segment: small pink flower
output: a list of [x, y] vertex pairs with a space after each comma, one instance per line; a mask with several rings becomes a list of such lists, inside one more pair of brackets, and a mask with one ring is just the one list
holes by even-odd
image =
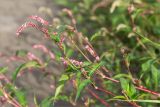
[[95, 57], [96, 55], [94, 51], [92, 51], [94, 50], [90, 48], [89, 45], [86, 45], [85, 48], [91, 55]]
[[57, 32], [53, 32], [53, 35], [57, 35], [58, 33]]
[[26, 23], [22, 25], [22, 26], [17, 29], [16, 34], [18, 37], [19, 35], [22, 31], [28, 27], [33, 27], [38, 28], [37, 25], [31, 22], [26, 22]]
[[41, 49], [43, 52], [48, 53], [48, 50], [44, 45], [38, 44], [31, 46], [36, 49]]
[[58, 43], [59, 47], [63, 49], [63, 43], [65, 39], [66, 38], [62, 36], [61, 38], [60, 36], [60, 41]]
[[72, 14], [71, 10], [70, 10], [66, 8], [65, 8], [61, 11], [65, 12], [70, 16], [72, 16]]
[[51, 59], [55, 59], [55, 55], [50, 51], [49, 50], [49, 54], [51, 58]]
[[49, 38], [50, 36], [48, 32], [48, 29], [44, 28], [39, 28], [40, 32], [41, 31], [45, 34], [44, 37]]
[[51, 84], [50, 87], [52, 89], [56, 88], [55, 87], [55, 86]]
[[12, 61], [24, 61], [24, 59], [20, 57], [16, 56], [12, 56], [10, 57], [5, 61], [8, 63]]
[[30, 52], [28, 52], [27, 57], [29, 60], [33, 61], [34, 60], [38, 62], [38, 63], [42, 65], [43, 64], [41, 60], [32, 53]]
[[96, 61], [99, 61], [100, 59], [98, 55], [96, 58]]
[[68, 64], [68, 63], [62, 56], [60, 59], [63, 63], [66, 67]]
[[37, 21], [45, 25], [48, 25], [48, 21], [45, 20], [38, 16], [34, 15], [35, 16], [30, 16], [29, 18]]
[[76, 21], [73, 16], [72, 11], [66, 8], [62, 10], [64, 12], [68, 14], [68, 15], [71, 19], [73, 25], [76, 25]]
[[70, 62], [75, 65], [80, 66], [84, 65], [83, 64], [83, 62], [72, 59], [70, 59]]
[[16, 34], [18, 37], [22, 31], [28, 27], [32, 27], [37, 29], [44, 33], [45, 35], [44, 36], [45, 38], [49, 38], [50, 36], [48, 32], [48, 29], [41, 27], [43, 28], [41, 28], [35, 24], [31, 22], [26, 22], [26, 23], [22, 25], [22, 26], [17, 29]]
[[[78, 66], [82, 66], [83, 64], [83, 62], [72, 59], [68, 59], [72, 64]], [[62, 57], [60, 58], [64, 64], [65, 65], [69, 65], [69, 62], [65, 59]]]
[[86, 45], [85, 48], [96, 60], [97, 61], [99, 61], [100, 58], [99, 57], [92, 48], [88, 45]]

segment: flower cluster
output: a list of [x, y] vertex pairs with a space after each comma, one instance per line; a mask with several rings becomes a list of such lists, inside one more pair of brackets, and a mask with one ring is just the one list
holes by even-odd
[[73, 63], [71, 64], [78, 66], [82, 66], [83, 64], [83, 62], [72, 59], [68, 59], [68, 60], [62, 57], [60, 58], [64, 65], [69, 65], [69, 63]]
[[35, 16], [29, 16], [29, 18], [37, 21], [41, 23], [41, 24], [48, 25], [49, 24], [48, 21], [45, 20], [38, 16], [34, 15]]
[[99, 61], [100, 58], [99, 57], [93, 49], [88, 45], [86, 45], [85, 48], [96, 60], [97, 61]]
[[[48, 31], [49, 30], [43, 27], [40, 27], [35, 24], [32, 22], [27, 22], [25, 23], [17, 29], [16, 34], [18, 37], [22, 31], [28, 27], [32, 27], [37, 29], [44, 33], [45, 35], [44, 36], [45, 38], [49, 38], [50, 37]], [[42, 17], [34, 16], [30, 16], [29, 18], [33, 19], [39, 22], [44, 25], [48, 25], [48, 22], [41, 18]]]
[[38, 62], [38, 63], [42, 65], [43, 64], [41, 60], [32, 53], [30, 52], [28, 52], [27, 57], [29, 60], [33, 61], [33, 60]]

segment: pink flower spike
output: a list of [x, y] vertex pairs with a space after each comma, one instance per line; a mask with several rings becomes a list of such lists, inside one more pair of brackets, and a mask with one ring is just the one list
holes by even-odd
[[83, 64], [83, 62], [72, 59], [70, 59], [70, 62], [75, 65], [78, 66], [82, 66]]
[[86, 45], [85, 48], [95, 59], [97, 61], [99, 61], [100, 58], [99, 57], [93, 49], [88, 45]]
[[68, 63], [62, 56], [60, 59], [63, 63], [66, 67], [68, 64]]
[[100, 59], [98, 55], [96, 58], [96, 61], [99, 61]]
[[[83, 62], [72, 59], [68, 59], [70, 62], [71, 63], [74, 65], [78, 66], [82, 66], [83, 64]], [[62, 57], [60, 58], [64, 65], [68, 65], [69, 63], [67, 60]]]
[[32, 61], [36, 61], [40, 64], [43, 65], [42, 61], [32, 53], [30, 52], [28, 52], [27, 57], [28, 59]]
[[38, 28], [37, 25], [31, 22], [26, 22], [26, 23], [22, 25], [22, 26], [17, 29], [16, 34], [18, 37], [19, 35], [25, 28], [29, 27], [33, 27]]
[[48, 29], [44, 28], [39, 28], [39, 30], [41, 30], [44, 34], [45, 39], [46, 38], [50, 38], [50, 36], [48, 32]]
[[49, 54], [51, 58], [51, 59], [55, 59], [55, 55], [50, 51], [49, 50]]
[[48, 53], [48, 50], [44, 45], [38, 44], [34, 45], [33, 44], [33, 48], [37, 49], [41, 49], [42, 50], [46, 53]]
[[48, 25], [48, 21], [45, 20], [38, 16], [34, 15], [35, 16], [30, 16], [29, 18], [37, 21], [45, 25]]
[[20, 57], [16, 56], [12, 56], [10, 57], [5, 61], [8, 63], [12, 61], [24, 61], [24, 59]]

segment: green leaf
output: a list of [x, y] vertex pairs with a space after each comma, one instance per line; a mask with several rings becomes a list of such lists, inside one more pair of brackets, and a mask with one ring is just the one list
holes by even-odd
[[159, 88], [158, 87], [159, 81], [158, 83], [159, 79], [158, 77], [160, 76], [160, 70], [159, 70], [153, 65], [152, 64], [151, 69], [152, 77], [155, 85], [155, 89]]
[[50, 34], [51, 35], [51, 39], [55, 40], [55, 42], [59, 42], [60, 41], [60, 37], [58, 35]]
[[90, 83], [91, 83], [91, 80], [90, 79], [86, 79], [86, 80], [81, 81], [79, 85], [78, 86], [77, 92], [75, 100], [76, 102], [77, 100], [80, 96], [80, 94], [85, 87], [86, 86]]
[[93, 63], [86, 61], [84, 63], [83, 61], [83, 66], [89, 66]]
[[63, 74], [60, 78], [59, 81], [67, 81], [69, 79], [68, 75]]
[[96, 39], [97, 37], [102, 36], [101, 33], [101, 31], [96, 32], [93, 36], [92, 36], [90, 40], [92, 41]]
[[129, 88], [129, 90], [128, 94], [130, 98], [134, 98], [134, 96], [136, 92], [136, 90], [133, 84], [130, 83]]
[[54, 97], [54, 99], [55, 101], [58, 95], [59, 95], [62, 90], [62, 89], [64, 86], [64, 84], [60, 84], [62, 85], [59, 85], [56, 89]]
[[49, 96], [48, 98], [46, 98], [43, 100], [42, 101], [40, 105], [40, 107], [52, 107], [51, 103], [52, 105], [52, 101]]
[[15, 91], [15, 94], [19, 102], [22, 106], [26, 106], [27, 104], [26, 94], [24, 92], [20, 91]]
[[68, 57], [71, 57], [73, 55], [74, 51], [72, 49], [68, 49], [66, 53], [67, 58]]
[[19, 72], [27, 68], [35, 67], [39, 67], [39, 66], [38, 62], [34, 61], [30, 61], [30, 62], [25, 63], [21, 65], [17, 68], [16, 69], [13, 73], [12, 78], [13, 81], [15, 81]]
[[27, 102], [26, 95], [24, 92], [24, 91], [19, 90], [14, 86], [11, 84], [7, 84], [6, 87], [9, 91], [9, 92], [13, 94], [13, 97], [16, 97], [18, 101], [22, 106], [26, 107], [27, 106]]
[[125, 97], [123, 96], [115, 96], [114, 99], [125, 99]]
[[8, 67], [0, 67], [0, 74], [1, 74], [5, 73], [8, 69]]
[[91, 77], [97, 69], [101, 67], [104, 63], [105, 62], [102, 62], [94, 64], [92, 70], [89, 71], [89, 77]]
[[144, 63], [143, 63], [141, 67], [142, 67], [142, 71], [144, 71], [144, 72], [149, 70], [151, 67], [151, 65], [153, 61], [153, 59], [151, 59], [149, 60]]
[[125, 77], [129, 79], [132, 79], [130, 75], [126, 74], [118, 74], [113, 77], [113, 78], [117, 79], [120, 78]]
[[120, 78], [120, 80], [121, 86], [123, 90], [127, 91], [128, 89], [129, 82], [125, 79], [124, 78]]
[[114, 99], [127, 99], [123, 96], [116, 96], [114, 97], [112, 98]]
[[60, 77], [59, 81], [59, 85], [56, 89], [55, 94], [53, 99], [56, 100], [58, 96], [61, 92], [63, 87], [64, 87], [65, 83], [69, 78], [68, 75], [64, 74]]
[[93, 4], [91, 3], [95, 0], [83, 0], [85, 8], [88, 9], [90, 9], [90, 6]]
[[57, 99], [60, 100], [68, 102], [69, 100], [69, 96], [65, 95], [61, 95], [57, 96]]
[[152, 41], [146, 37], [136, 32], [134, 33], [141, 37], [146, 41], [152, 45], [158, 47], [160, 47], [160, 43], [157, 43]]

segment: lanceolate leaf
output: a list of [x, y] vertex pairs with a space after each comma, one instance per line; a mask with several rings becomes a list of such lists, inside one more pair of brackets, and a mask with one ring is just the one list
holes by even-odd
[[51, 103], [52, 105], [52, 101], [49, 96], [47, 99], [46, 97], [43, 101], [42, 99], [42, 102], [41, 102], [39, 107], [52, 107]]
[[125, 79], [124, 78], [120, 78], [120, 81], [122, 89], [127, 91], [128, 89], [129, 82]]
[[64, 84], [60, 84], [62, 85], [59, 85], [56, 89], [54, 97], [54, 99], [55, 101], [58, 95], [59, 95], [62, 90], [62, 89], [64, 86]]
[[123, 96], [117, 96], [113, 97], [113, 99], [125, 99], [125, 97]]
[[16, 79], [19, 72], [27, 68], [35, 67], [39, 67], [39, 64], [35, 61], [31, 61], [26, 63], [25, 63], [19, 66], [13, 73], [12, 78], [14, 82], [15, 80]]
[[89, 79], [85, 79], [87, 80], [83, 80], [82, 83], [81, 81], [78, 87], [75, 101], [77, 101], [77, 100], [80, 96], [80, 94], [86, 86], [90, 83], [91, 83], [91, 80]]
[[96, 64], [95, 64], [92, 69], [92, 70], [89, 71], [89, 76], [92, 76], [97, 69], [101, 66], [102, 66], [103, 62], [101, 62]]
[[153, 65], [152, 64], [151, 69], [152, 77], [155, 85], [155, 89], [159, 88], [158, 87], [159, 82], [160, 78], [159, 80], [160, 73], [160, 70], [159, 70]]
[[142, 64], [142, 71], [145, 72], [148, 70], [150, 70], [152, 64], [154, 60], [152, 59], [150, 60], [149, 60]]
[[130, 83], [129, 87], [129, 91], [128, 94], [130, 98], [133, 98], [136, 92], [136, 90], [133, 84]]
[[146, 37], [136, 32], [134, 33], [141, 37], [152, 45], [158, 47], [160, 47], [160, 43], [157, 43], [152, 41]]
[[98, 37], [101, 36], [101, 32], [99, 31], [97, 32], [92, 36], [90, 40], [92, 41]]
[[54, 99], [55, 101], [58, 95], [59, 95], [62, 90], [63, 86], [64, 88], [65, 82], [69, 79], [68, 75], [63, 74], [60, 78], [59, 81], [59, 85], [56, 89], [54, 97]]

